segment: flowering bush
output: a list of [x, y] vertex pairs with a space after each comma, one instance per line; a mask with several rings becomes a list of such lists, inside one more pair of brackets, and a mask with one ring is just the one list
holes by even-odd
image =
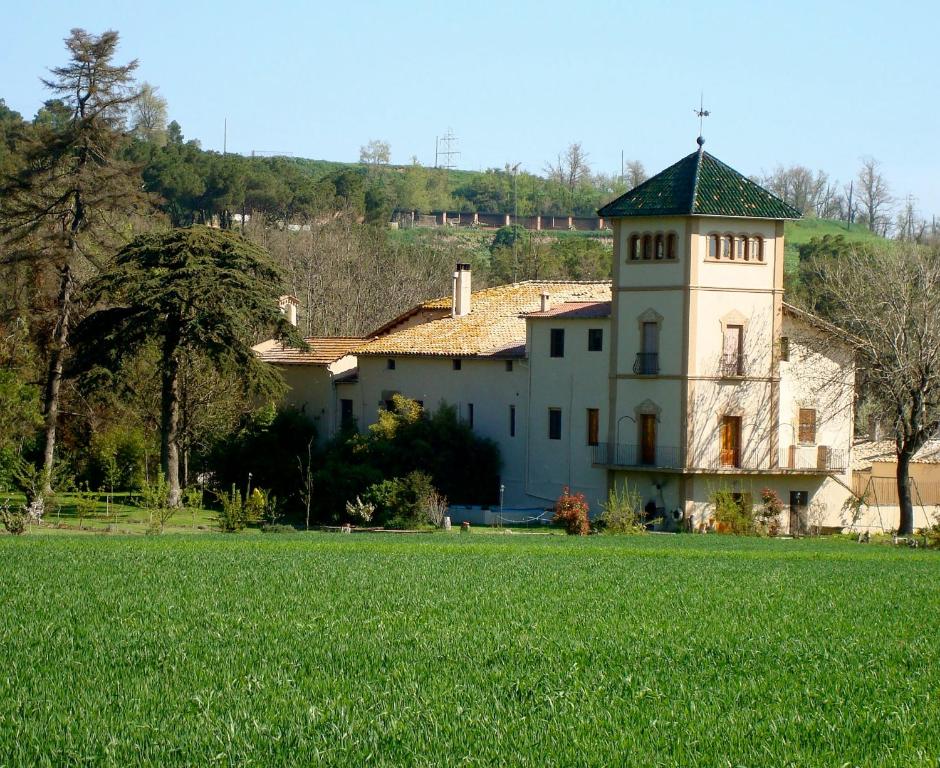
[[589, 533], [590, 527], [588, 513], [590, 509], [582, 493], [571, 494], [569, 488], [565, 486], [555, 505], [555, 511], [553, 522], [561, 524], [569, 535], [585, 535]]

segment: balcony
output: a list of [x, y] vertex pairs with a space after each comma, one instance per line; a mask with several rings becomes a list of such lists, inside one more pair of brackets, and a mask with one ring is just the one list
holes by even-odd
[[782, 469], [794, 470], [811, 472], [838, 473], [844, 472], [848, 463], [848, 451], [841, 449], [834, 449], [828, 446], [799, 446], [793, 445], [781, 452], [780, 465]]
[[721, 356], [719, 363], [719, 372], [722, 377], [743, 377], [746, 373], [746, 361], [744, 355], [739, 353], [730, 354], [726, 353]]
[[658, 353], [653, 352], [649, 353], [644, 352], [642, 353], [637, 353], [633, 369], [634, 374], [641, 375], [657, 375], [659, 371]]
[[680, 452], [678, 447], [657, 445], [652, 447], [630, 444], [600, 444], [593, 447], [593, 464], [598, 465], [617, 467], [632, 467], [658, 469], [681, 469]]

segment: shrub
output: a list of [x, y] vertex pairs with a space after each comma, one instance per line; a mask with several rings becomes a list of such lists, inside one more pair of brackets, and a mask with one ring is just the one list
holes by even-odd
[[714, 518], [718, 532], [726, 532], [741, 535], [748, 535], [754, 533], [754, 517], [749, 500], [749, 494], [738, 494], [726, 489], [718, 489], [712, 494], [711, 501], [714, 511]]
[[778, 535], [780, 528], [780, 516], [785, 506], [776, 491], [769, 488], [763, 488], [760, 493], [761, 501], [756, 510], [755, 514], [757, 525], [757, 529], [760, 533], [772, 536]]
[[27, 531], [29, 524], [40, 524], [44, 513], [44, 501], [41, 497], [35, 499], [27, 505], [13, 505], [9, 497], [0, 504], [0, 521], [9, 533], [15, 535], [22, 535]]
[[150, 525], [154, 532], [163, 532], [167, 521], [171, 518], [175, 511], [169, 504], [169, 487], [162, 472], [159, 472], [156, 479], [153, 483], [145, 483], [142, 489], [142, 500], [145, 507], [150, 513]]
[[374, 484], [363, 494], [362, 501], [373, 506], [375, 510], [375, 520], [381, 525], [393, 528], [413, 528], [428, 522], [427, 509], [427, 500], [435, 490], [428, 475], [418, 471], [410, 473], [401, 479], [397, 477]]
[[246, 523], [241, 494], [233, 484], [229, 494], [216, 494], [220, 507], [215, 516], [214, 520], [220, 531], [230, 533], [238, 532], [244, 529]]
[[582, 493], [571, 494], [569, 488], [565, 486], [555, 505], [554, 522], [563, 526], [569, 535], [585, 535], [590, 532], [589, 515], [589, 507]]
[[607, 502], [603, 505], [603, 512], [598, 519], [606, 532], [616, 534], [638, 534], [646, 532], [646, 519], [642, 504], [642, 498], [637, 490], [631, 487], [627, 482], [618, 489], [615, 483], [610, 489]]

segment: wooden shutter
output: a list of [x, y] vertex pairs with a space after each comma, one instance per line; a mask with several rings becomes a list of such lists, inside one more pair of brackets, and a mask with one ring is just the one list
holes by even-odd
[[799, 409], [799, 442], [812, 444], [816, 442], [816, 409]]

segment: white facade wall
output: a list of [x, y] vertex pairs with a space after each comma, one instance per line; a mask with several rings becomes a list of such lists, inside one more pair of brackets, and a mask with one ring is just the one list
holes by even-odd
[[[452, 358], [413, 355], [393, 357], [360, 356], [357, 411], [360, 416], [358, 429], [363, 430], [377, 419], [379, 410], [394, 392], [421, 402], [426, 410], [434, 411], [442, 404], [456, 406], [460, 419], [469, 420], [470, 406], [473, 410], [473, 429], [478, 435], [494, 440], [499, 446], [502, 460], [501, 481], [505, 487], [505, 506], [531, 506], [537, 501], [528, 497], [525, 488], [525, 451], [527, 432], [527, 412], [529, 379], [527, 360], [512, 359], [512, 372], [506, 369], [507, 359], [489, 358], [461, 358], [461, 370], [454, 370]], [[516, 408], [516, 436], [510, 436], [510, 405]], [[388, 369], [388, 359], [395, 359], [395, 369]]]
[[339, 429], [340, 413], [339, 398], [343, 397], [334, 386], [334, 378], [356, 367], [356, 357], [347, 355], [332, 363], [328, 364], [282, 365], [278, 367], [288, 389], [284, 399], [284, 405], [296, 408], [315, 421], [317, 428], [317, 444], [322, 445], [335, 435]]
[[[599, 514], [607, 495], [607, 471], [593, 466], [593, 447], [588, 444], [588, 409], [598, 409], [598, 442], [607, 443], [608, 411], [608, 372], [610, 333], [609, 319], [571, 319], [546, 317], [529, 319], [527, 325], [527, 349], [531, 380], [527, 458], [527, 494], [550, 507], [567, 485], [573, 493], [584, 493], [593, 517]], [[551, 329], [564, 330], [564, 357], [550, 357]], [[561, 409], [561, 439], [551, 439], [549, 435], [549, 412], [551, 408]], [[601, 351], [588, 351], [588, 329], [601, 329], [603, 338]]]

